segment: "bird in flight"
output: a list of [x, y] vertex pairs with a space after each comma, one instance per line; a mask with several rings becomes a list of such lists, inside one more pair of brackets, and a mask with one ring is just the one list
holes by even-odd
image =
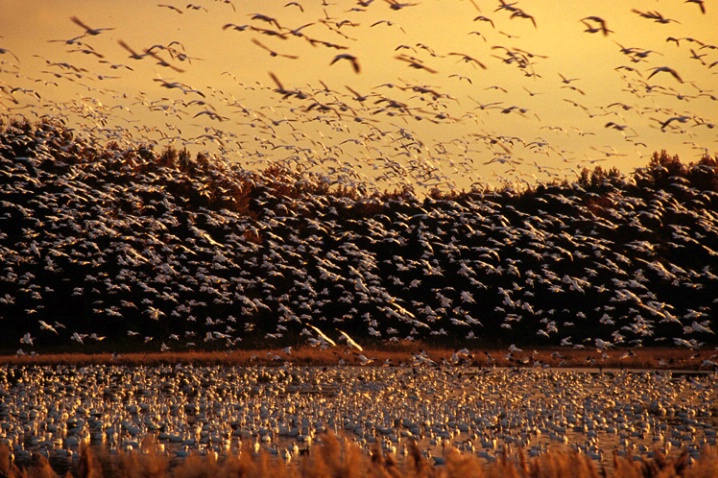
[[424, 65], [420, 60], [412, 56], [406, 55], [399, 55], [394, 58], [402, 61], [407, 62], [411, 68], [422, 69], [430, 73], [437, 73], [437, 71]]
[[99, 35], [103, 31], [115, 30], [112, 28], [92, 28], [87, 25], [83, 22], [82, 22], [78, 17], [74, 16], [69, 19], [73, 22], [84, 29], [86, 34], [94, 36]]
[[345, 88], [351, 92], [354, 96], [353, 97], [354, 100], [360, 103], [362, 103], [368, 99], [371, 95], [363, 95], [358, 92], [350, 87], [346, 85], [345, 84]]
[[673, 69], [667, 66], [661, 66], [657, 67], [651, 68], [647, 71], [652, 71], [652, 72], [647, 79], [649, 79], [658, 73], [662, 72], [666, 72], [672, 75], [677, 80], [681, 83], [685, 83], [684, 82], [677, 72]]
[[578, 81], [580, 79], [576, 78], [568, 78], [559, 72], [558, 74], [561, 78], [562, 79], [562, 83], [567, 84], [567, 85], [574, 81]]
[[277, 87], [274, 91], [281, 94], [285, 98], [293, 96], [300, 99], [307, 99], [308, 95], [300, 90], [287, 90], [275, 74], [271, 72], [268, 73], [270, 77]]
[[357, 357], [360, 361], [360, 363], [362, 366], [367, 365], [375, 361], [373, 360], [375, 359], [367, 358], [365, 355], [361, 354], [357, 354]]
[[168, 63], [157, 54], [149, 49], [142, 54], [138, 53], [134, 50], [125, 42], [121, 38], [117, 41], [119, 45], [130, 53], [130, 59], [140, 60], [148, 56], [149, 56], [157, 60], [157, 63], [161, 66], [168, 67], [177, 72], [184, 72], [184, 70]]
[[516, 11], [517, 9], [518, 8], [514, 6], [519, 2], [507, 3], [503, 0], [499, 0], [500, 5], [496, 9], [495, 11], [504, 10], [512, 11]]
[[167, 8], [171, 10], [175, 11], [180, 14], [183, 14], [184, 12], [176, 6], [167, 4], [158, 4], [158, 7], [162, 7]]
[[[613, 31], [608, 29], [605, 20], [600, 17], [596, 16], [589, 16], [580, 20], [587, 28], [583, 31], [590, 33], [594, 33], [601, 32], [604, 36], [608, 36], [609, 33], [613, 33]], [[590, 22], [597, 24], [597, 26], [592, 25]]]
[[248, 29], [252, 29], [252, 27], [251, 26], [246, 24], [242, 25], [238, 25], [233, 23], [227, 23], [221, 28], [224, 30], [228, 30], [226, 29], [231, 28], [238, 31], [244, 31]]
[[531, 20], [535, 28], [537, 27], [536, 21], [534, 17], [520, 9], [516, 9], [511, 15], [510, 18], [516, 18], [514, 17], [529, 19]]
[[334, 341], [325, 334], [317, 327], [313, 325], [308, 325], [316, 332], [321, 341], [333, 347], [336, 347], [336, 342]]
[[0, 55], [5, 54], [9, 54], [13, 56], [18, 62], [19, 63], [20, 61], [18, 57], [13, 52], [9, 50], [4, 48], [0, 48]]
[[208, 11], [207, 8], [201, 5], [191, 4], [191, 3], [186, 6], [187, 9], [197, 10], [203, 10], [206, 12]]
[[20, 339], [20, 343], [28, 345], [33, 346], [35, 338], [31, 336], [32, 335], [28, 332]]
[[388, 20], [379, 20], [372, 24], [370, 27], [374, 27], [378, 25], [385, 24], [390, 27], [395, 25], [404, 33], [406, 33], [404, 29], [400, 26], [393, 22]]
[[705, 14], [706, 12], [704, 2], [704, 0], [685, 0], [684, 4], [685, 3], [693, 3], [698, 5], [700, 9], [702, 14]]
[[299, 3], [295, 1], [293, 1], [284, 5], [284, 7], [294, 6], [298, 8], [303, 14], [304, 10], [303, 6]]
[[266, 22], [274, 25], [279, 29], [281, 30], [282, 28], [276, 19], [260, 13], [253, 13], [255, 14], [250, 14], [252, 20], [258, 20]]
[[140, 60], [149, 55], [147, 54], [149, 53], [140, 54], [138, 53], [133, 49], [125, 42], [121, 39], [119, 39], [118, 42], [119, 45], [130, 53], [130, 57], [131, 59]]
[[210, 119], [222, 122], [223, 121], [229, 120], [230, 118], [223, 116], [220, 115], [213, 111], [209, 110], [204, 110], [200, 112], [199, 112], [192, 117], [195, 118], [202, 115], [207, 115]]
[[400, 3], [396, 0], [386, 0], [392, 10], [399, 10], [406, 7], [419, 5], [416, 3]]
[[535, 19], [532, 15], [528, 14], [520, 8], [515, 6], [518, 2], [507, 3], [503, 0], [499, 0], [500, 4], [498, 8], [493, 11], [505, 10], [511, 12], [510, 18], [514, 18], [516, 17], [521, 18], [530, 19], [535, 27], [537, 26]]
[[346, 53], [342, 53], [335, 56], [333, 60], [330, 62], [330, 66], [340, 60], [344, 59], [350, 61], [354, 70], [356, 74], [360, 73], [360, 66], [357, 57]]
[[657, 11], [651, 12], [652, 11], [642, 12], [636, 9], [632, 9], [632, 11], [642, 17], [647, 19], [651, 19], [659, 23], [663, 24], [667, 24], [671, 22], [680, 23], [676, 20], [665, 17]]
[[156, 82], [160, 82], [162, 87], [170, 89], [178, 89], [182, 91], [185, 95], [189, 93], [195, 93], [205, 98], [205, 94], [200, 91], [187, 86], [179, 82], [170, 82], [165, 80], [161, 78], [157, 78], [153, 80]]
[[661, 123], [661, 131], [665, 131], [665, 128], [669, 126], [672, 122], [676, 121], [683, 124], [687, 122], [691, 119], [691, 117], [683, 115], [679, 116], [677, 116], [671, 117]]
[[39, 320], [39, 322], [41, 330], [45, 330], [58, 334], [58, 332], [56, 328], [42, 320]]
[[363, 352], [363, 347], [360, 345], [345, 332], [341, 330], [337, 329], [341, 336], [341, 339], [346, 341], [347, 345], [356, 349], [360, 352]]
[[475, 21], [482, 21], [490, 23], [493, 28], [495, 28], [494, 21], [489, 18], [485, 16], [481, 15], [479, 15], [472, 20]]
[[251, 41], [256, 45], [260, 47], [266, 51], [270, 53], [270, 56], [275, 57], [282, 57], [290, 59], [296, 59], [299, 57], [298, 56], [280, 53], [277, 52], [271, 49], [263, 44], [259, 41], [253, 38]]
[[455, 52], [451, 52], [447, 54], [449, 55], [456, 56], [460, 56], [463, 61], [467, 63], [471, 63], [479, 66], [483, 69], [487, 69], [487, 68], [483, 63], [476, 59], [466, 54], [462, 53]]

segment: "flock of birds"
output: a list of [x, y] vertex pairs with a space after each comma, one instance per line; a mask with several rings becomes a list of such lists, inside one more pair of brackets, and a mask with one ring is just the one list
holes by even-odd
[[192, 348], [229, 349], [243, 345], [335, 347], [341, 342], [360, 355], [363, 344], [420, 340], [466, 341], [471, 345], [512, 343], [597, 348], [607, 354], [617, 347], [667, 345], [700, 349], [716, 343], [715, 329], [718, 240], [718, 193], [715, 189], [717, 171], [710, 161], [690, 166], [665, 156], [628, 178], [602, 177], [601, 182], [543, 186], [523, 194], [510, 189], [475, 190], [462, 195], [418, 197], [410, 193], [363, 196], [356, 191], [334, 190], [319, 177], [280, 169], [255, 175], [230, 162], [194, 160], [171, 151], [156, 155], [150, 149], [94, 148], [92, 140], [76, 138], [60, 124], [10, 124], [0, 134], [0, 251], [2, 258], [0, 316], [5, 332], [0, 340], [4, 348], [21, 354], [45, 350], [188, 350]]
[[[700, 24], [707, 16], [703, 2], [684, 6], [679, 19], [669, 18], [658, 11], [624, 7], [647, 34], [635, 41], [630, 31], [619, 31], [610, 15], [576, 17], [572, 29], [576, 44], [600, 53], [583, 73], [569, 68], [584, 62], [563, 50], [532, 51], [542, 28], [567, 28], [517, 2], [456, 2], [455, 38], [428, 32], [427, 16], [437, 15], [426, 2], [363, 1], [355, 2], [294, 2], [262, 12], [228, 1], [144, 6], [143, 14], [157, 22], [153, 45], [128, 26], [110, 25], [71, 16], [63, 38], [50, 37], [40, 51], [23, 55], [5, 47], [0, 49], [0, 110], [9, 117], [55, 118], [104, 142], [165, 144], [218, 154], [251, 169], [281, 163], [300, 171], [318, 172], [339, 183], [374, 190], [410, 188], [423, 192], [434, 188], [463, 189], [473, 182], [522, 184], [575, 178], [576, 172], [599, 163], [625, 168], [669, 143], [692, 157], [710, 153], [714, 146], [715, 100], [710, 79], [718, 64], [718, 48], [712, 39], [691, 37], [690, 23]], [[662, 44], [642, 44], [660, 31]], [[316, 71], [305, 85], [296, 80]], [[599, 84], [585, 76], [605, 78]]]
[[497, 369], [363, 368], [249, 367], [175, 365], [155, 367], [91, 366], [16, 366], [0, 368], [0, 418], [3, 424], [0, 441], [9, 446], [18, 465], [30, 462], [33, 452], [45, 455], [61, 475], [73, 464], [82, 443], [106, 446], [111, 453], [144, 449], [145, 437], [154, 436], [160, 452], [179, 460], [191, 453], [211, 454], [221, 459], [229, 455], [265, 452], [291, 463], [298, 462], [326, 432], [346, 437], [372, 453], [377, 447], [401, 460], [412, 442], [436, 464], [443, 464], [446, 447], [492, 461], [506, 448], [522, 447], [529, 456], [535, 456], [552, 446], [567, 445], [609, 467], [612, 453], [632, 459], [651, 458], [658, 449], [668, 455], [683, 449], [696, 459], [705, 445], [715, 446], [718, 423], [713, 375], [675, 375], [670, 372], [590, 372]]
[[[277, 362], [291, 362], [291, 345], [350, 350], [366, 365], [375, 362], [363, 345], [423, 340], [485, 344], [540, 344], [597, 349], [606, 356], [618, 348], [665, 344], [694, 349], [699, 355], [715, 343], [718, 276], [718, 172], [712, 153], [716, 94], [708, 87], [718, 60], [716, 41], [686, 35], [686, 26], [709, 14], [703, 1], [688, 0], [676, 19], [652, 8], [626, 8], [647, 33], [666, 32], [661, 44], [640, 44], [609, 15], [581, 14], [571, 21], [583, 44], [614, 54], [580, 75], [531, 42], [549, 19], [519, 2], [457, 2], [472, 30], [455, 29], [458, 43], [422, 35], [426, 27], [401, 21], [430, 6], [428, 1], [289, 2], [274, 14], [216, 0], [183, 5], [156, 4], [160, 41], [151, 44], [127, 27], [69, 14], [67, 37], [51, 37], [41, 51], [27, 55], [0, 35], [0, 320], [2, 349], [20, 355], [46, 351], [231, 349], [246, 344], [287, 347]], [[596, 375], [536, 370], [477, 372], [439, 367], [429, 356], [416, 354], [412, 368], [335, 369], [158, 367], [0, 367], [2, 435], [20, 462], [37, 450], [68, 461], [83, 441], [103, 442], [115, 449], [133, 449], [151, 432], [177, 457], [195, 448], [217, 454], [239, 452], [241, 440], [289, 460], [322, 431], [347, 431], [364, 446], [376, 442], [400, 455], [409, 439], [418, 439], [428, 454], [447, 444], [492, 460], [502, 444], [519, 444], [536, 454], [552, 442], [569, 442], [600, 460], [606, 443], [627, 455], [646, 456], [653, 445], [682, 447], [695, 454], [702, 444], [715, 444], [715, 387], [707, 380], [651, 373]], [[690, 166], [659, 156], [624, 180], [607, 173], [596, 183], [574, 180], [584, 167], [615, 164], [645, 154], [662, 140], [679, 143], [702, 160]], [[222, 61], [205, 61], [192, 26], [205, 22], [251, 60], [265, 54], [273, 65], [263, 70], [230, 66], [233, 53], [214, 41]], [[177, 26], [178, 37], [164, 37], [163, 23]], [[716, 356], [707, 352], [703, 368], [716, 370]], [[598, 87], [583, 75], [604, 77]], [[457, 352], [453, 361], [460, 364], [469, 353]]]

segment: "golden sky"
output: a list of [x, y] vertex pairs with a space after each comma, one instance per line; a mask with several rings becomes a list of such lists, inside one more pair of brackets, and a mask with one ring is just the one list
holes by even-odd
[[[73, 0], [50, 2], [38, 0], [3, 0], [0, 9], [0, 113], [31, 118], [48, 113], [100, 138], [150, 142], [212, 152], [249, 167], [262, 167], [272, 161], [288, 161], [294, 167], [324, 174], [341, 181], [371, 181], [381, 189], [408, 184], [421, 189], [433, 186], [467, 188], [473, 183], [534, 182], [574, 176], [584, 167], [617, 167], [625, 173], [646, 164], [652, 151], [665, 149], [687, 162], [717, 151], [717, 117], [718, 5], [706, 0], [704, 14], [699, 3], [678, 0], [590, 1], [526, 0], [504, 3], [494, 0], [362, 1], [306, 1], [188, 0], [180, 2]], [[288, 94], [280, 94], [270, 72], [277, 77]], [[143, 59], [132, 59], [120, 40]], [[609, 33], [604, 36], [598, 18], [604, 20]]]

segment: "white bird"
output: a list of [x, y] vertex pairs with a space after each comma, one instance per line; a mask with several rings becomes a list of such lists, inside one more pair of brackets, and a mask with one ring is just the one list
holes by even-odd
[[687, 340], [680, 338], [674, 338], [674, 343], [679, 346], [684, 346], [693, 349], [698, 349], [699, 347], [699, 343], [694, 340], [696, 339]]
[[25, 344], [31, 346], [35, 345], [34, 344], [33, 342], [35, 338], [31, 336], [29, 332], [27, 332], [20, 340], [20, 344]]
[[166, 315], [166, 314], [156, 307], [151, 306], [144, 312], [149, 315], [150, 319], [155, 320], [159, 320], [160, 315]]
[[335, 342], [323, 333], [320, 329], [313, 325], [309, 325], [317, 334], [321, 341], [322, 341], [334, 347], [336, 347], [336, 342]]
[[84, 344], [84, 338], [88, 335], [84, 334], [79, 334], [78, 332], [74, 332], [70, 338], [70, 340], [77, 342], [81, 344]]
[[692, 330], [696, 332], [700, 332], [714, 334], [716, 333], [713, 331], [708, 327], [696, 321], [693, 321], [691, 325]]
[[613, 346], [614, 345], [609, 342], [607, 342], [599, 338], [596, 338], [595, 341], [596, 348], [600, 351], [603, 351], [608, 348]]
[[569, 337], [565, 337], [561, 339], [560, 345], [563, 346], [572, 346], [572, 344], [570, 335]]
[[417, 365], [426, 365], [437, 366], [437, 363], [428, 357], [424, 351], [420, 352], [422, 353], [413, 354], [412, 356], [413, 362]]
[[346, 341], [347, 345], [356, 349], [360, 352], [363, 352], [363, 347], [361, 346], [348, 335], [348, 334], [341, 330], [337, 329], [343, 339]]
[[374, 362], [374, 359], [367, 358], [366, 356], [362, 354], [358, 354], [357, 356], [360, 361], [361, 365], [363, 366], [371, 363]]
[[307, 338], [307, 342], [310, 346], [311, 347], [316, 347], [321, 346], [325, 343], [323, 341], [315, 339], [314, 337], [309, 337]]
[[52, 332], [56, 334], [58, 334], [58, 331], [51, 325], [42, 320], [39, 320], [39, 322], [41, 330], [47, 330]]

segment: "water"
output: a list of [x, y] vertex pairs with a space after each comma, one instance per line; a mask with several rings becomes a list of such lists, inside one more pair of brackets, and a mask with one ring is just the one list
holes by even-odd
[[0, 422], [3, 440], [12, 446], [17, 460], [29, 459], [29, 452], [39, 452], [55, 458], [56, 468], [72, 459], [81, 441], [123, 450], [138, 449], [146, 436], [155, 435], [164, 451], [177, 459], [191, 452], [226, 454], [237, 453], [248, 446], [275, 454], [297, 454], [328, 432], [346, 436], [368, 450], [377, 445], [401, 459], [410, 440], [415, 440], [427, 456], [440, 457], [447, 445], [492, 461], [505, 448], [521, 447], [531, 456], [557, 445], [571, 446], [609, 466], [614, 453], [635, 458], [650, 457], [656, 448], [671, 454], [686, 448], [695, 458], [704, 444], [715, 445], [718, 422], [718, 399], [714, 373], [631, 370], [424, 368], [299, 367], [175, 366], [135, 367], [110, 365], [81, 367], [59, 366], [3, 367], [0, 371]]

